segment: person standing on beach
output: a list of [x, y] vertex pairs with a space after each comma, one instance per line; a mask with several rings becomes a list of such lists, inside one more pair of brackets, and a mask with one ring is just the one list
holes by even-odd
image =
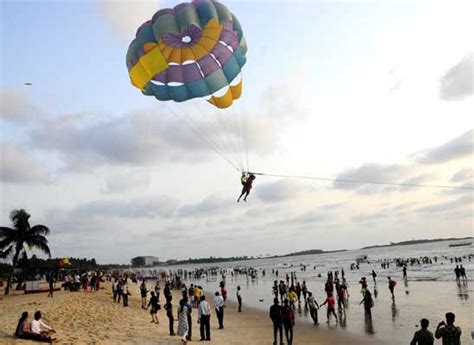
[[407, 267], [405, 264], [402, 271], [403, 271], [403, 279], [406, 280], [407, 280]]
[[142, 304], [142, 309], [147, 309], [147, 303], [146, 299], [148, 291], [146, 285], [145, 280], [143, 279], [141, 284], [140, 287], [141, 300]]
[[301, 295], [302, 291], [301, 284], [298, 282], [297, 281], [295, 289], [296, 291], [298, 302], [299, 305], [301, 302]]
[[222, 296], [220, 295], [218, 291], [215, 292], [214, 300], [214, 304], [216, 312], [216, 317], [217, 315], [219, 325], [219, 329], [223, 329], [224, 328], [223, 324], [224, 314], [224, 300]]
[[161, 290], [159, 281], [158, 279], [154, 287], [154, 291], [157, 298], [158, 302], [160, 301], [160, 290]]
[[328, 295], [326, 299], [321, 305], [322, 306], [326, 304], [327, 304], [327, 323], [331, 322], [330, 321], [330, 315], [331, 313], [334, 315], [337, 324], [338, 320], [337, 316], [335, 312], [335, 307], [336, 301], [332, 293], [328, 293]]
[[191, 304], [193, 304], [194, 300], [194, 285], [192, 284], [190, 284], [190, 286], [188, 290], [188, 297]]
[[462, 333], [461, 328], [454, 325], [455, 318], [455, 314], [451, 312], [445, 313], [446, 323], [442, 320], [438, 325], [435, 334], [436, 339], [442, 338], [442, 345], [460, 345], [461, 343], [460, 337]]
[[171, 302], [172, 301], [167, 301], [164, 306], [164, 308], [166, 311], [167, 316], [169, 321], [169, 335], [171, 336], [175, 336], [176, 334], [174, 331], [174, 323], [173, 308]]
[[375, 285], [376, 283], [376, 279], [377, 275], [375, 271], [373, 269], [371, 274], [374, 282]]
[[454, 270], [456, 278], [456, 281], [460, 281], [460, 270], [459, 265], [456, 265], [456, 268]]
[[201, 341], [207, 340], [210, 341], [211, 339], [210, 328], [210, 324], [211, 308], [209, 304], [205, 299], [205, 298], [204, 294], [200, 297], [200, 301], [198, 307], [198, 323], [200, 323], [200, 331]]
[[151, 310], [150, 313], [152, 317], [152, 321], [151, 322], [158, 324], [159, 322], [157, 315], [157, 313], [160, 308], [160, 306], [158, 302], [158, 299], [154, 291], [151, 291], [151, 297], [149, 302], [147, 308], [151, 306]]
[[288, 299], [285, 299], [283, 308], [282, 309], [282, 317], [285, 334], [287, 342], [287, 345], [292, 345], [293, 339], [293, 327], [295, 323], [294, 313], [293, 309], [289, 304], [289, 303]]
[[388, 287], [392, 296], [392, 300], [393, 299], [395, 298], [394, 293], [394, 289], [397, 283], [396, 281], [391, 279], [391, 277], [388, 277]]
[[182, 337], [181, 341], [182, 340], [183, 344], [187, 344], [188, 328], [188, 308], [185, 302], [184, 298], [180, 300], [179, 305], [180, 303], [178, 310], [178, 329], [177, 331], [178, 335]]
[[313, 320], [314, 324], [318, 324], [318, 312], [319, 306], [317, 302], [313, 296], [312, 292], [308, 292], [307, 302], [308, 308], [309, 306], [310, 315]]
[[237, 286], [237, 290], [236, 295], [238, 303], [238, 312], [241, 312], [242, 310], [242, 302], [241, 291], [240, 293], [241, 289], [240, 286]]
[[269, 315], [273, 323], [273, 328], [274, 340], [273, 345], [277, 345], [277, 335], [279, 331], [280, 335], [279, 333], [280, 340], [280, 344], [283, 345], [283, 323], [282, 308], [279, 304], [279, 302], [278, 298], [274, 298], [274, 304], [270, 307], [270, 311]]
[[122, 289], [121, 287], [122, 293], [123, 305], [124, 307], [128, 307], [128, 298], [129, 294], [128, 287], [126, 279], [122, 281]]
[[189, 300], [186, 296], [184, 299], [184, 303], [185, 303], [188, 309], [187, 318], [188, 325], [188, 329], [187, 340], [191, 341], [192, 339], [192, 306], [189, 302]]
[[467, 278], [466, 274], [465, 269], [462, 265], [460, 265], [460, 269], [459, 270], [461, 278], [463, 281], [467, 282]]
[[416, 332], [415, 333], [410, 345], [433, 345], [434, 343], [434, 337], [432, 332], [428, 330], [429, 322], [429, 320], [425, 319], [420, 320], [421, 329]]
[[303, 296], [303, 298], [305, 302], [305, 307], [307, 303], [307, 294], [308, 290], [307, 288], [306, 281], [303, 281], [302, 284], [301, 288]]
[[116, 278], [114, 282], [112, 285], [112, 290], [113, 300], [115, 303], [117, 299], [118, 289], [118, 282]]
[[170, 284], [168, 281], [165, 285], [164, 291], [164, 295], [167, 303], [172, 301], [172, 296], [170, 288]]

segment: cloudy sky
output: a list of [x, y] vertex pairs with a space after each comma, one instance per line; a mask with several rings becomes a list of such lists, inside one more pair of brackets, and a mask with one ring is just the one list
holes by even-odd
[[0, 81], [1, 121], [1, 223], [9, 226], [9, 211], [23, 207], [32, 214], [31, 223], [48, 225], [53, 256], [95, 257], [99, 262], [127, 263], [135, 255], [154, 255], [162, 259], [213, 256], [276, 254], [315, 248], [331, 250], [417, 238], [430, 238], [473, 235], [473, 190], [399, 187], [258, 176], [248, 203], [235, 203], [240, 191], [239, 174], [229, 162], [239, 167], [248, 165], [250, 170], [268, 174], [473, 187], [473, 71], [474, 59], [472, 41], [474, 29], [472, 2], [281, 2], [225, 2], [241, 22], [249, 47], [242, 100], [221, 113], [203, 100], [178, 105], [144, 96], [130, 84], [124, 57], [137, 27], [160, 8], [177, 4], [170, 0], [157, 2], [110, 1], [50, 2], [1, 2], [1, 76]]

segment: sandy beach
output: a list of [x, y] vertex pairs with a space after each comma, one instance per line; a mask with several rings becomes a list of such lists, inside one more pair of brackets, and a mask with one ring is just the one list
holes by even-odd
[[[58, 332], [56, 344], [181, 344], [180, 337], [167, 335], [168, 321], [163, 310], [158, 313], [160, 324], [150, 324], [150, 313], [140, 308], [138, 285], [130, 284], [132, 294], [128, 308], [112, 302], [110, 283], [105, 283], [103, 288], [97, 293], [60, 291], [54, 294], [54, 298], [48, 298], [46, 293], [26, 295], [11, 295], [0, 302], [1, 311], [0, 320], [0, 344], [34, 344], [35, 342], [15, 339], [13, 335], [19, 315], [25, 310], [31, 314], [38, 309], [44, 313], [44, 320]], [[238, 313], [235, 303], [230, 302], [226, 304], [224, 330], [218, 330], [216, 315], [211, 316], [211, 335], [213, 344], [272, 344], [272, 325], [266, 312], [246, 307], [242, 313]], [[296, 320], [294, 344], [380, 344], [379, 341], [367, 339], [357, 336], [350, 336], [336, 331], [336, 326], [331, 329], [326, 329]], [[199, 341], [199, 331], [197, 321], [197, 310], [193, 309], [193, 342]], [[175, 309], [180, 296], [180, 291], [173, 291], [173, 305]]]

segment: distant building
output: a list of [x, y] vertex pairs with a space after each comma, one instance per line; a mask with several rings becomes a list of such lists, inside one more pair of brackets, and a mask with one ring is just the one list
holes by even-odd
[[156, 265], [160, 263], [158, 257], [150, 256], [137, 256], [139, 257], [132, 258], [131, 261], [131, 265], [134, 267], [150, 267]]

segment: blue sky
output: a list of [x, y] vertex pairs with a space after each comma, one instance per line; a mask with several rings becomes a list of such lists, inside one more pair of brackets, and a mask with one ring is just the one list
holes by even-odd
[[[130, 84], [124, 57], [138, 25], [151, 17], [157, 9], [178, 4], [173, 1], [147, 2], [111, 2], [89, 1], [67, 2], [1, 2], [1, 71], [2, 131], [1, 212], [2, 224], [9, 224], [8, 212], [22, 206], [33, 214], [32, 222], [49, 224], [54, 255], [94, 256], [100, 261], [128, 262], [129, 258], [140, 254], [172, 258], [179, 247], [183, 257], [217, 255], [258, 255], [265, 240], [265, 253], [279, 253], [312, 248], [341, 249], [410, 238], [471, 235], [472, 228], [472, 193], [337, 185], [287, 179], [258, 178], [248, 205], [234, 203], [239, 191], [238, 174], [173, 115], [188, 114], [203, 136], [220, 144], [229, 157], [243, 159], [243, 152], [232, 152], [238, 139], [248, 144], [251, 168], [268, 173], [439, 184], [472, 185], [472, 71], [473, 61], [471, 3], [423, 2], [320, 2], [224, 1], [240, 20], [249, 46], [248, 61], [244, 69], [244, 94], [234, 107], [215, 116], [215, 109], [203, 101], [178, 105], [144, 96]], [[195, 245], [197, 235], [226, 241], [214, 254], [214, 246]], [[235, 127], [246, 125], [249, 136], [236, 138]], [[356, 231], [359, 240], [346, 242]], [[279, 236], [268, 238], [275, 228]]]

